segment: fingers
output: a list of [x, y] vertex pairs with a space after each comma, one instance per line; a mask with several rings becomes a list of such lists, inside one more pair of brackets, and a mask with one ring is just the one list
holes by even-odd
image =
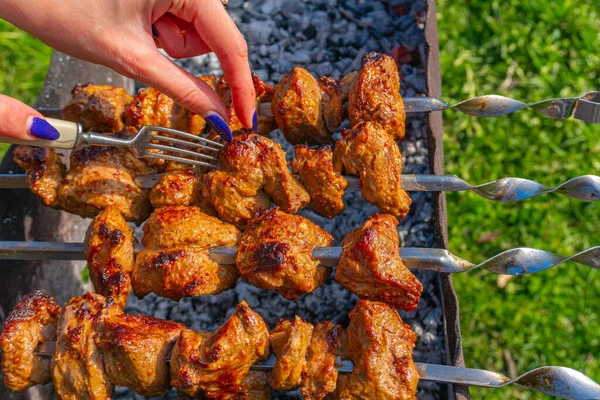
[[232, 89], [234, 107], [237, 115], [244, 126], [248, 128], [252, 128], [253, 117], [255, 110], [255, 92], [248, 60], [248, 51], [246, 41], [229, 16], [219, 0], [208, 0], [200, 2], [190, 2], [189, 6], [193, 8], [194, 15], [189, 19], [189, 15], [181, 17], [194, 22], [196, 28], [203, 40], [218, 57], [222, 66], [225, 76]]
[[0, 136], [4, 136], [24, 140], [34, 140], [39, 139], [54, 140], [58, 139], [60, 135], [58, 131], [44, 119], [42, 115], [34, 109], [19, 101], [10, 97], [0, 94]]
[[183, 58], [192, 57], [205, 54], [211, 51], [195, 29], [194, 26], [176, 17], [166, 14], [153, 23], [154, 29], [153, 34], [167, 54], [174, 58]]
[[215, 91], [211, 87], [172, 62], [161, 54], [156, 47], [148, 45], [144, 50], [134, 49], [127, 60], [113, 67], [117, 72], [143, 82], [163, 92], [181, 106], [201, 116], [227, 141], [231, 141], [232, 133], [228, 126], [227, 110]]

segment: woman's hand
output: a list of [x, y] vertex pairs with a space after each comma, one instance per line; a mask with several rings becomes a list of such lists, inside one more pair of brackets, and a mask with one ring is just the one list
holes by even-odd
[[[169, 60], [158, 51], [157, 43], [173, 58], [191, 57], [214, 51], [220, 60], [225, 76], [232, 88], [235, 111], [243, 125], [250, 128], [255, 120], [255, 94], [248, 62], [246, 42], [219, 0], [110, 0], [92, 1], [70, 0], [0, 0], [0, 16], [58, 50], [78, 58], [107, 66], [124, 75], [145, 83], [162, 91], [182, 106], [204, 117], [223, 136], [232, 136], [226, 123], [227, 113], [217, 94], [207, 85]], [[18, 101], [4, 97], [0, 98], [0, 121], [4, 119], [6, 109], [19, 115], [11, 117], [17, 125], [8, 126], [0, 122], [0, 134], [26, 139], [30, 137], [30, 129], [34, 116], [41, 117], [36, 112]]]

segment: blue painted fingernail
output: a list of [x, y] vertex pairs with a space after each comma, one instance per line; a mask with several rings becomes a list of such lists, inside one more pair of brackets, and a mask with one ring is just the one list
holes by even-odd
[[33, 117], [32, 123], [29, 131], [31, 135], [35, 137], [40, 139], [51, 140], [57, 140], [60, 136], [58, 130], [45, 120], [37, 117]]
[[152, 25], [152, 34], [154, 38], [158, 38], [159, 36], [158, 30], [156, 29], [154, 25]]
[[259, 128], [258, 125], [258, 120], [257, 113], [258, 112], [254, 111], [253, 118], [253, 123], [252, 121], [253, 127], [253, 131], [256, 133], [258, 133]]
[[224, 119], [218, 114], [214, 112], [209, 112], [204, 118], [211, 126], [212, 128], [216, 130], [223, 139], [228, 142], [231, 142], [233, 138], [232, 133], [228, 125]]

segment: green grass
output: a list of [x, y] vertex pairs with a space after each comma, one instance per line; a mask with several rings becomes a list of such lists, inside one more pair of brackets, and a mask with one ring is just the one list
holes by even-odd
[[[43, 85], [52, 52], [50, 48], [28, 34], [16, 28], [7, 22], [0, 20], [0, 93], [16, 98], [28, 104], [33, 105]], [[0, 143], [0, 160], [9, 146]]]
[[[443, 86], [442, 91], [445, 100], [454, 101], [477, 95], [496, 93], [530, 102], [552, 97], [578, 95], [592, 89], [600, 89], [600, 59], [597, 49], [600, 38], [600, 5], [595, 1], [493, 1], [437, 0]], [[503, 289], [497, 285], [497, 275], [484, 272], [472, 272], [454, 277], [461, 308], [461, 325], [466, 362], [468, 366], [508, 373], [511, 357], [518, 373], [544, 365], [563, 365], [576, 368], [600, 382], [600, 321], [597, 304], [600, 299], [600, 272], [571, 262], [539, 274], [512, 278]], [[581, 174], [597, 174], [600, 167], [600, 127], [576, 121], [555, 121], [528, 110], [506, 117], [478, 119], [450, 111], [444, 114], [446, 171], [460, 176], [473, 183], [481, 183], [507, 176], [523, 177], [554, 185]], [[545, 196], [519, 203], [498, 204], [467, 193], [448, 195], [449, 233], [450, 247], [453, 252], [473, 261], [481, 261], [506, 249], [521, 246], [533, 247], [568, 255], [600, 243], [600, 208], [596, 203], [584, 202], [557, 195]], [[499, 399], [514, 398], [530, 399], [544, 397], [519, 388], [496, 390], [473, 389], [473, 398]]]
[[[600, 38], [600, 7], [596, 0], [581, 1], [493, 1], [438, 0], [438, 10], [444, 98], [449, 101], [487, 93], [505, 94], [526, 101], [534, 101], [555, 96], [569, 96], [600, 88], [600, 59], [597, 49]], [[518, 373], [543, 365], [563, 365], [573, 367], [600, 381], [600, 321], [597, 304], [600, 299], [600, 272], [569, 263], [537, 275], [516, 277], [503, 288], [498, 287], [495, 274], [474, 272], [456, 276], [455, 282], [461, 305], [461, 324], [467, 365], [509, 373], [506, 353], [512, 358]], [[478, 119], [449, 111], [444, 113], [446, 169], [474, 183], [480, 183], [506, 176], [519, 176], [555, 185], [580, 174], [597, 174], [600, 167], [600, 128], [575, 121], [554, 121], [530, 111], [523, 111], [508, 117]], [[599, 243], [600, 211], [599, 205], [553, 195], [513, 204], [500, 204], [482, 199], [473, 194], [453, 194], [448, 196], [450, 247], [456, 253], [471, 260], [480, 261], [511, 247], [530, 246], [568, 255]], [[0, 92], [32, 104], [42, 86], [52, 50], [30, 36], [0, 20]], [[543, 398], [524, 389], [509, 388], [500, 390], [472, 389], [474, 399]]]

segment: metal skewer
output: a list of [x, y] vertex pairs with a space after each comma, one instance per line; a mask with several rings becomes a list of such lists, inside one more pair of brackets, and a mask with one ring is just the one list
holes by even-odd
[[[479, 117], [491, 117], [505, 115], [526, 108], [530, 108], [551, 118], [558, 119], [566, 119], [572, 116], [576, 119], [592, 123], [600, 123], [600, 92], [592, 91], [578, 97], [549, 99], [529, 104], [507, 97], [496, 95], [487, 95], [471, 98], [452, 105], [448, 104], [442, 100], [430, 97], [406, 97], [402, 99], [404, 104], [405, 112], [410, 113], [440, 111], [447, 109], [455, 109], [466, 114]], [[37, 110], [44, 115], [53, 118], [61, 118], [61, 108], [43, 108]], [[260, 107], [259, 114], [267, 116], [272, 116], [269, 103], [261, 103], [266, 107]]]
[[[592, 175], [585, 175], [574, 178], [554, 188], [549, 187], [534, 181], [520, 178], [505, 178], [479, 185], [473, 185], [454, 175], [419, 175], [407, 174], [402, 176], [402, 186], [405, 191], [456, 192], [469, 190], [487, 199], [500, 202], [515, 202], [545, 194], [556, 193], [573, 198], [592, 201], [600, 200], [600, 176]], [[8, 189], [27, 188], [27, 177], [23, 174], [0, 174], [0, 189]], [[142, 188], [151, 188], [160, 180], [160, 175], [137, 176], [136, 181]], [[346, 176], [348, 183], [348, 190], [359, 190], [358, 178], [351, 176]]]
[[[514, 379], [510, 379], [502, 374], [484, 370], [423, 363], [414, 363], [419, 371], [420, 380], [432, 381], [437, 382], [491, 388], [500, 388], [515, 383], [536, 391], [555, 397], [569, 399], [600, 399], [600, 385], [585, 375], [571, 368], [556, 366], [541, 367], [530, 371]], [[274, 368], [277, 358], [271, 354], [268, 359], [253, 365], [251, 369], [261, 371], [269, 371]], [[54, 342], [41, 344], [38, 348], [37, 354], [44, 357], [52, 357], [54, 349]], [[343, 361], [338, 356], [337, 361], [338, 371], [342, 373], [351, 373], [353, 368], [352, 362], [347, 360]]]
[[[600, 269], [600, 245], [567, 257], [563, 257], [553, 253], [537, 249], [525, 248], [517, 248], [505, 251], [479, 264], [475, 264], [461, 258], [444, 249], [426, 248], [415, 248], [405, 247], [400, 249], [400, 256], [407, 267], [413, 269], [430, 270], [447, 273], [458, 273], [480, 268], [497, 274], [516, 275], [530, 274], [543, 271], [570, 260], [591, 268]], [[4, 241], [0, 243], [0, 259], [19, 260], [84, 260], [83, 243], [32, 242]], [[342, 249], [341, 247], [322, 247], [314, 250], [312, 256], [319, 259], [324, 266], [333, 268], [337, 265]], [[210, 250], [210, 257], [215, 261], [221, 264], [234, 264], [237, 247], [216, 247]], [[136, 253], [141, 251], [144, 247], [138, 244], [135, 248]]]

